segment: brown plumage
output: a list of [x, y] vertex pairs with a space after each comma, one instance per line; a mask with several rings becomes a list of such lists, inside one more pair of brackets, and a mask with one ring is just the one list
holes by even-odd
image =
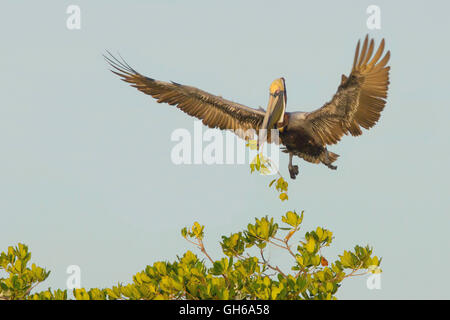
[[253, 133], [257, 134], [265, 116], [265, 111], [262, 109], [254, 109], [209, 93], [194, 87], [188, 86], [173, 82], [166, 82], [160, 81], [141, 75], [127, 64], [124, 60], [120, 61], [109, 53], [109, 57], [104, 57], [115, 70], [110, 70], [121, 77], [123, 81], [130, 83], [134, 87], [146, 94], [150, 95], [157, 100], [158, 103], [167, 103], [175, 106], [189, 115], [202, 120], [203, 124], [211, 128], [218, 128], [224, 130], [231, 130], [242, 138], [247, 139], [253, 138]]
[[[337, 169], [332, 163], [337, 159], [338, 155], [327, 150], [326, 145], [336, 144], [344, 134], [362, 135], [362, 128], [371, 129], [379, 119], [386, 102], [389, 80], [389, 67], [387, 66], [390, 56], [389, 50], [383, 57], [385, 43], [383, 39], [375, 53], [375, 43], [366, 36], [361, 48], [359, 40], [356, 49], [352, 69], [349, 76], [342, 75], [340, 84], [336, 93], [330, 101], [320, 108], [312, 112], [285, 112], [286, 102], [286, 90], [283, 79], [274, 80], [270, 88], [270, 101], [267, 114], [264, 110], [251, 108], [225, 99], [193, 87], [160, 81], [143, 76], [132, 68], [124, 61], [120, 61], [111, 55], [105, 58], [114, 69], [112, 71], [134, 87], [156, 99], [160, 103], [167, 103], [175, 106], [190, 115], [202, 120], [204, 124], [211, 128], [218, 128], [224, 130], [232, 130], [239, 136], [246, 139], [253, 138], [253, 133], [260, 134], [260, 129], [274, 129], [278, 128], [280, 140], [284, 147], [284, 152], [290, 153], [289, 169], [291, 178], [295, 179], [298, 172], [298, 166], [292, 166], [292, 157], [296, 155], [309, 162], [326, 164], [330, 169]], [[269, 130], [266, 135], [259, 135], [269, 142], [279, 142], [272, 138]]]
[[361, 50], [359, 41], [356, 50], [352, 70], [349, 76], [342, 75], [342, 80], [337, 92], [330, 102], [326, 103], [323, 107], [306, 115], [306, 120], [310, 122], [312, 127], [312, 131], [322, 144], [336, 144], [344, 134], [351, 133], [354, 137], [362, 134], [361, 127], [368, 129], [372, 127], [377, 122], [384, 107], [389, 83], [389, 73], [390, 67], [385, 67], [390, 57], [390, 52], [387, 52], [383, 59], [380, 60], [384, 49], [385, 43], [383, 38], [377, 51], [373, 57], [372, 56], [374, 49], [374, 40], [372, 39], [369, 44], [368, 37], [366, 37]]

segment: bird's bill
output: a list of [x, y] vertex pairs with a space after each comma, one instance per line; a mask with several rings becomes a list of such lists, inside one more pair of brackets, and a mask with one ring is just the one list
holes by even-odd
[[267, 131], [275, 128], [277, 122], [283, 122], [284, 114], [286, 106], [285, 91], [280, 91], [276, 94], [270, 94], [269, 102], [266, 113], [264, 117], [263, 122], [260, 128], [260, 134], [258, 138], [258, 148], [266, 140], [267, 136]]

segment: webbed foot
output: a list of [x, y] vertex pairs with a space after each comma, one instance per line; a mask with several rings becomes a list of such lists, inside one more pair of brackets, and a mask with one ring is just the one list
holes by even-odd
[[292, 166], [288, 166], [291, 179], [296, 179], [297, 174], [298, 176], [299, 170], [298, 165], [294, 165]]

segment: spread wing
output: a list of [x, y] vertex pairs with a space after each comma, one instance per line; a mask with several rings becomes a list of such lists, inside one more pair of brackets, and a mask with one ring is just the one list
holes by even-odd
[[369, 41], [367, 35], [361, 49], [359, 40], [357, 45], [352, 69], [349, 76], [342, 75], [342, 81], [331, 101], [327, 103], [322, 107], [305, 115], [306, 125], [318, 143], [324, 144], [334, 144], [338, 142], [344, 134], [349, 134], [357, 136], [362, 134], [361, 128], [369, 129], [376, 124], [385, 105], [386, 101], [389, 82], [389, 73], [390, 67], [386, 66], [390, 57], [389, 50], [382, 58], [385, 43], [383, 38], [376, 53], [372, 56], [374, 49], [374, 39]]
[[109, 57], [105, 57], [106, 61], [115, 69], [111, 71], [121, 77], [123, 81], [130, 83], [132, 86], [156, 99], [158, 103], [167, 103], [175, 106], [189, 115], [202, 120], [203, 124], [211, 128], [218, 128], [224, 130], [231, 130], [239, 136], [246, 139], [253, 138], [253, 133], [258, 133], [260, 127], [264, 119], [265, 111], [260, 109], [254, 109], [225, 99], [194, 87], [183, 85], [173, 82], [170, 83], [156, 80], [142, 75], [129, 66], [124, 60], [120, 61], [109, 53]]

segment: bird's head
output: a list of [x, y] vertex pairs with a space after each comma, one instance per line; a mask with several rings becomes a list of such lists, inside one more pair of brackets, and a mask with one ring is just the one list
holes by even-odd
[[271, 95], [275, 95], [281, 93], [285, 95], [286, 91], [285, 80], [282, 76], [282, 78], [277, 79], [272, 82], [269, 90]]
[[267, 129], [272, 129], [276, 127], [283, 131], [283, 127], [280, 125], [283, 123], [285, 110], [286, 110], [287, 99], [287, 95], [285, 81], [283, 77], [273, 81], [270, 86], [269, 90], [270, 94], [266, 117], [268, 117]]
[[270, 86], [269, 91], [270, 94], [267, 109], [260, 129], [263, 129], [262, 133], [258, 141], [258, 147], [265, 140], [267, 131], [273, 129], [278, 128], [279, 132], [283, 132], [284, 128], [283, 123], [287, 100], [286, 87], [284, 78], [281, 78], [274, 80]]

